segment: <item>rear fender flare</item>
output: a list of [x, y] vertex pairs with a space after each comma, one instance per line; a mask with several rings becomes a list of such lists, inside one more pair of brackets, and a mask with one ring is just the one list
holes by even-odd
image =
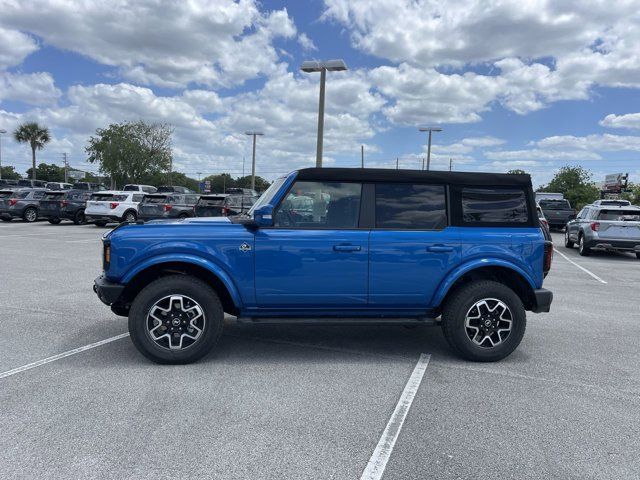
[[470, 271], [481, 268], [492, 267], [500, 267], [509, 269], [514, 271], [527, 281], [532, 290], [537, 288], [534, 280], [530, 274], [520, 267], [512, 262], [506, 260], [495, 258], [479, 258], [465, 263], [452, 270], [440, 284], [432, 301], [433, 306], [439, 307], [449, 291], [451, 287], [455, 284], [457, 280]]

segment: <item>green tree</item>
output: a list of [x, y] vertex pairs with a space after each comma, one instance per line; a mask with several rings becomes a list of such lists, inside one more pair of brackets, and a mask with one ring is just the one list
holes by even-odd
[[139, 121], [108, 125], [107, 129], [97, 129], [96, 135], [91, 137], [86, 148], [89, 162], [98, 164], [101, 172], [111, 177], [117, 185], [123, 185], [127, 183], [141, 183], [144, 179], [169, 170], [172, 162], [171, 136], [173, 132], [172, 127], [166, 124], [150, 123]]
[[527, 174], [529, 173], [521, 169], [512, 169], [507, 171], [507, 174]]
[[14, 180], [21, 179], [22, 177], [19, 173], [15, 171], [15, 167], [13, 166], [2, 166], [1, 169], [1, 178], [4, 179], [9, 179]]
[[64, 182], [64, 168], [57, 165], [53, 164], [40, 163], [36, 169], [36, 175], [33, 175], [32, 168], [29, 168], [26, 173], [27, 173], [27, 177], [37, 178], [44, 181], [55, 182]]
[[620, 196], [620, 198], [628, 200], [633, 204], [640, 205], [640, 184], [629, 183], [627, 187], [627, 191], [623, 192]]
[[579, 166], [567, 166], [561, 168], [547, 185], [540, 188], [539, 191], [546, 192], [555, 192], [562, 193], [575, 209], [579, 209], [599, 198], [600, 194], [599, 190], [592, 181], [592, 174], [585, 169]]
[[[190, 178], [183, 173], [173, 171], [171, 174], [171, 182], [173, 186], [184, 186], [196, 192], [199, 191], [197, 179]], [[144, 178], [142, 182], [144, 184], [159, 186], [169, 184], [169, 175], [165, 172], [161, 172]]]
[[27, 143], [30, 145], [32, 152], [32, 179], [36, 180], [36, 175], [37, 171], [36, 166], [36, 150], [41, 150], [44, 148], [45, 144], [49, 142], [51, 138], [47, 127], [42, 126], [35, 122], [27, 122], [20, 125], [13, 133], [15, 140], [20, 143]]
[[[259, 176], [255, 176], [255, 187], [256, 191], [261, 192], [265, 190], [270, 186], [270, 182]], [[237, 178], [235, 182], [237, 187], [246, 188], [251, 188], [251, 177], [250, 175], [243, 177]]]

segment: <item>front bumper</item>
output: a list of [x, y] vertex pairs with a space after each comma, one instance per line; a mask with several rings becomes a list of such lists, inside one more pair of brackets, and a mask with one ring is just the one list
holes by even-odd
[[532, 312], [537, 313], [549, 312], [550, 308], [553, 298], [553, 293], [546, 289], [540, 288], [542, 289], [534, 289], [534, 296], [535, 302], [532, 309]]
[[108, 280], [103, 274], [95, 279], [93, 288], [99, 299], [106, 305], [110, 306], [119, 299], [125, 287], [124, 285]]

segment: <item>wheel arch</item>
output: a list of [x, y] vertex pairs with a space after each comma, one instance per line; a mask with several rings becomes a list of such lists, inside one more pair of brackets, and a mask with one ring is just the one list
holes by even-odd
[[221, 271], [215, 271], [209, 264], [205, 265], [201, 262], [196, 263], [187, 259], [173, 261], [169, 260], [151, 263], [138, 268], [133, 272], [127, 275], [126, 281], [123, 282], [126, 286], [118, 302], [119, 306], [127, 308], [142, 289], [151, 282], [164, 276], [179, 274], [191, 275], [202, 280], [212, 287], [218, 295], [226, 313], [237, 315], [241, 304], [239, 293], [229, 278]]
[[434, 304], [440, 309], [451, 295], [461, 286], [477, 280], [492, 280], [503, 284], [512, 289], [520, 298], [526, 310], [530, 310], [535, 307], [536, 302], [534, 291], [536, 287], [534, 281], [521, 269], [515, 265], [504, 262], [486, 265], [486, 264], [464, 267], [447, 278], [441, 285], [436, 295]]

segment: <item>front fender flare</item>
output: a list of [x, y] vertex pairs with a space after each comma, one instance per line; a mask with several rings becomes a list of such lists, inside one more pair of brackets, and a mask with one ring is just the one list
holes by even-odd
[[509, 269], [514, 271], [526, 280], [532, 289], [535, 290], [536, 286], [535, 282], [531, 275], [514, 263], [506, 260], [495, 258], [478, 258], [460, 265], [449, 273], [440, 284], [433, 299], [432, 303], [434, 307], [438, 307], [446, 296], [450, 289], [460, 277], [471, 271], [479, 268], [494, 267], [500, 267]]
[[206, 269], [219, 278], [227, 289], [236, 307], [241, 309], [242, 305], [242, 301], [238, 290], [231, 278], [224, 269], [215, 263], [197, 255], [183, 254], [174, 254], [163, 254], [147, 258], [142, 261], [127, 271], [126, 275], [122, 278], [121, 283], [127, 284], [138, 274], [148, 268], [166, 263], [189, 263]]

